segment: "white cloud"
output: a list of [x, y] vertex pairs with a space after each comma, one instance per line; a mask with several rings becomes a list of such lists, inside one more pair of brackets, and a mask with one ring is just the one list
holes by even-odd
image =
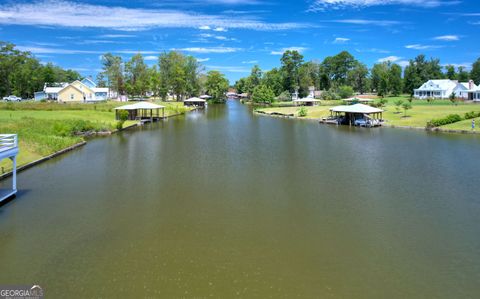
[[201, 26], [197, 29], [204, 30], [211, 30], [210, 26], [203, 25], [205, 26]]
[[387, 62], [394, 62], [398, 61], [402, 59], [402, 57], [394, 56], [390, 56], [382, 58], [381, 58], [376, 61], [380, 63]]
[[225, 32], [228, 30], [222, 27], [218, 27], [212, 30], [215, 30], [213, 31], [220, 32]]
[[105, 35], [100, 35], [97, 37], [104, 38], [125, 38], [136, 37], [136, 35], [120, 34], [103, 34]]
[[144, 57], [144, 60], [149, 61], [153, 61], [158, 60], [158, 56], [152, 55], [148, 55]]
[[335, 20], [332, 22], [340, 23], [358, 25], [365, 25], [384, 26], [392, 26], [402, 24], [399, 21], [385, 20], [357, 19], [343, 19], [339, 20]]
[[461, 38], [457, 35], [442, 35], [444, 36], [440, 36], [434, 37], [434, 40], [447, 41], [457, 41]]
[[335, 44], [344, 44], [348, 42], [349, 41], [351, 40], [348, 38], [338, 37], [332, 42]]
[[236, 52], [242, 50], [238, 48], [226, 47], [212, 47], [208, 48], [204, 47], [188, 47], [190, 48], [186, 48], [172, 49], [173, 50], [183, 51], [185, 52], [200, 53], [204, 54], [209, 53], [231, 53]]
[[461, 68], [467, 69], [471, 69], [472, 65], [472, 63], [471, 63], [465, 62], [467, 63], [456, 63], [442, 64], [442, 66], [445, 66], [443, 67], [450, 65], [454, 66], [456, 68], [463, 67]]
[[267, 23], [250, 16], [239, 17], [234, 20], [226, 16], [218, 15], [211, 15], [189, 12], [185, 10], [147, 9], [121, 7], [117, 6], [107, 6], [65, 1], [44, 0], [30, 3], [19, 3], [9, 2], [0, 6], [0, 24], [15, 25], [24, 25], [81, 28], [104, 28], [128, 31], [145, 30], [153, 28], [230, 28], [256, 30], [285, 30], [312, 27], [312, 25], [301, 23]]
[[[140, 54], [147, 55], [156, 54], [160, 51], [152, 51], [130, 50], [106, 50], [102, 51], [90, 50], [66, 49], [49, 47], [23, 46], [17, 46], [18, 49], [22, 51], [27, 51], [31, 52], [35, 54], [58, 54], [65, 55], [88, 54], [100, 54], [102, 55], [108, 52], [120, 54]], [[101, 60], [101, 55], [100, 58]]]
[[270, 53], [272, 55], [283, 55], [286, 51], [290, 50], [291, 51], [297, 51], [301, 53], [307, 50], [308, 50], [308, 48], [302, 47], [291, 47], [287, 48], [283, 48], [279, 50], [275, 50]]
[[197, 58], [195, 59], [199, 62], [206, 62], [210, 60], [210, 58]]
[[416, 6], [423, 7], [436, 7], [444, 5], [451, 5], [460, 3], [460, 1], [431, 0], [314, 0], [309, 9], [309, 11], [323, 11], [329, 9], [360, 8], [373, 6], [396, 5]]
[[426, 50], [442, 48], [444, 46], [431, 45], [413, 44], [409, 45], [407, 45], [404, 47], [408, 49], [421, 50]]
[[258, 64], [259, 61], [257, 60], [253, 60], [249, 61], [242, 61], [242, 64]]

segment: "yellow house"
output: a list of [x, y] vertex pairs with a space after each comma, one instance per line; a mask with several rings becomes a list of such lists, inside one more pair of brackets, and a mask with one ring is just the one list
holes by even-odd
[[85, 102], [93, 100], [95, 97], [95, 92], [87, 86], [78, 80], [70, 84], [69, 84], [58, 92], [58, 102]]

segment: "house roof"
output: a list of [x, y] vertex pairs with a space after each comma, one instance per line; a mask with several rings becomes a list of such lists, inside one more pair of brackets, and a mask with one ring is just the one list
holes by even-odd
[[330, 111], [335, 112], [356, 113], [367, 114], [384, 112], [384, 110], [366, 105], [362, 104], [356, 104], [354, 105], [343, 105], [330, 108]]
[[194, 97], [192, 98], [190, 98], [186, 100], [183, 101], [185, 102], [206, 102], [206, 100], [200, 98]]
[[138, 103], [126, 105], [114, 108], [116, 109], [114, 110], [140, 110], [157, 109], [161, 109], [166, 107], [164, 106], [155, 104], [148, 102], [138, 102]]
[[65, 87], [45, 87], [44, 91], [48, 94], [49, 93], [57, 93]]
[[97, 93], [98, 92], [103, 92], [108, 93], [109, 89], [109, 88], [100, 87], [99, 87], [92, 88], [93, 91]]

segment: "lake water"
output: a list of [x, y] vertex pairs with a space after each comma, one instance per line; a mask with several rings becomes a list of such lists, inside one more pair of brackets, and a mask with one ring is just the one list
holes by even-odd
[[48, 297], [79, 298], [99, 297], [232, 298], [480, 298], [480, 139], [476, 136], [438, 134], [412, 130], [351, 128], [322, 125], [315, 122], [265, 117], [252, 114], [249, 107], [230, 100], [227, 105], [210, 105], [206, 111], [194, 112], [156, 124], [91, 141], [84, 147], [19, 174], [18, 183], [21, 190], [17, 198], [0, 208], [0, 284], [39, 284]]

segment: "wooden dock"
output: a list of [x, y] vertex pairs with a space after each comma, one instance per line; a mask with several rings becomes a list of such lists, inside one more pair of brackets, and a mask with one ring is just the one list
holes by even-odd
[[19, 150], [18, 149], [18, 138], [16, 134], [0, 134], [0, 161], [4, 159], [9, 159], [13, 162], [12, 179], [12, 184], [11, 188], [4, 189], [0, 189], [0, 203], [5, 200], [11, 197], [16, 195], [17, 191], [17, 186], [16, 181], [17, 177], [16, 160]]

